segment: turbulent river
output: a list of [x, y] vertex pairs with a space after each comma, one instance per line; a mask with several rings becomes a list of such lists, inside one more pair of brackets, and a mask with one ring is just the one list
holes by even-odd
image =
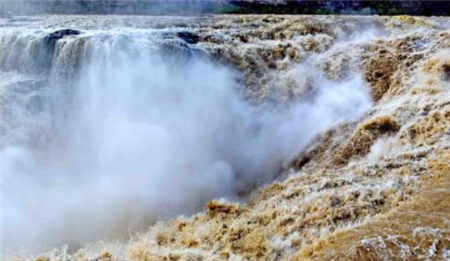
[[[435, 163], [430, 169], [444, 172], [448, 155], [448, 99], [444, 93], [449, 91], [449, 19], [344, 17], [242, 16], [165, 17], [99, 16], [27, 16], [0, 18], [0, 139], [2, 211], [2, 254], [11, 257], [46, 251], [64, 245], [69, 247], [50, 251], [45, 258], [97, 259], [178, 260], [224, 259], [241, 260], [276, 260], [292, 256], [300, 259], [327, 256], [326, 244], [330, 245], [331, 256], [342, 254], [329, 238], [350, 228], [363, 229], [370, 221], [376, 226], [383, 222], [375, 219], [398, 207], [408, 208], [420, 192], [435, 186], [425, 184], [426, 158]], [[448, 221], [431, 221], [426, 227], [411, 225], [415, 236], [434, 232], [430, 244], [415, 246], [401, 240], [394, 230], [387, 239], [370, 234], [358, 247], [357, 238], [351, 245], [357, 249], [348, 252], [362, 258], [383, 257], [411, 257], [450, 258], [448, 217], [443, 207], [430, 211]], [[417, 138], [430, 129], [410, 131], [427, 123], [427, 117], [434, 109], [439, 116], [436, 124], [444, 123], [430, 137]], [[132, 242], [83, 248], [88, 242], [128, 240]], [[437, 194], [450, 202], [448, 194]], [[428, 242], [426, 237], [413, 242]], [[426, 113], [418, 112], [428, 105]]]

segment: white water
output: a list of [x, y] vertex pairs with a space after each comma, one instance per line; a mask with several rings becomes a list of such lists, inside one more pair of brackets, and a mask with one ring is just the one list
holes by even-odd
[[317, 134], [337, 123], [357, 118], [370, 106], [370, 99], [363, 81], [359, 76], [340, 82], [327, 81], [308, 63], [297, 65], [298, 77], [309, 76], [316, 91], [312, 98], [295, 104], [279, 104], [251, 105], [242, 98], [242, 88], [235, 81], [238, 73], [198, 55], [188, 48], [180, 48], [182, 55], [163, 49], [164, 43], [177, 47], [179, 43], [167, 42], [159, 30], [87, 31], [77, 36], [68, 36], [58, 41], [50, 68], [43, 67], [47, 56], [44, 38], [48, 31], [18, 31], [13, 29], [3, 30], [0, 42], [0, 64], [2, 79], [0, 86], [2, 140], [0, 144], [3, 210], [2, 217], [4, 252], [22, 250], [31, 251], [60, 244], [75, 246], [91, 241], [126, 236], [129, 229], [142, 230], [155, 220], [181, 214], [191, 214], [201, 209], [205, 202], [216, 197], [239, 199], [237, 195], [252, 186], [275, 178], [279, 170], [307, 146]]

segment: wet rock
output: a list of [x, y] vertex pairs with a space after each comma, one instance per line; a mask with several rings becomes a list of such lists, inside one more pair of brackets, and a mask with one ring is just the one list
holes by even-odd
[[186, 43], [191, 44], [195, 44], [199, 41], [200, 37], [196, 34], [192, 32], [189, 32], [185, 31], [183, 32], [179, 32], [175, 35], [178, 35], [176, 36], [184, 40]]
[[450, 65], [448, 64], [446, 64], [442, 66], [442, 69], [444, 73], [444, 78], [446, 81], [450, 81]]
[[52, 33], [51, 33], [45, 37], [42, 44], [43, 44], [43, 48], [42, 57], [38, 60], [41, 62], [42, 68], [50, 69], [51, 67], [57, 41], [67, 36], [73, 35], [77, 35], [81, 34], [81, 31], [72, 29], [62, 29], [64, 30], [59, 30]]
[[182, 64], [190, 61], [194, 57], [201, 59], [207, 59], [207, 54], [202, 50], [198, 48], [192, 48], [187, 44], [183, 42], [168, 42], [170, 43], [165, 43], [160, 46], [160, 49], [166, 60], [170, 63], [178, 64]]
[[67, 36], [73, 35], [77, 35], [81, 34], [81, 31], [72, 29], [64, 29], [62, 30], [56, 31], [50, 34], [46, 37], [46, 42], [49, 43], [53, 43]]

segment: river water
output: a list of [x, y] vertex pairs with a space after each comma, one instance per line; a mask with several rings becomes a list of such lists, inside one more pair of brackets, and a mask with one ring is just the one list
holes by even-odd
[[[319, 134], [341, 123], [356, 120], [371, 108], [373, 103], [368, 84], [364, 79], [358, 58], [326, 58], [323, 52], [346, 49], [362, 53], [359, 44], [389, 37], [392, 32], [378, 19], [363, 18], [342, 22], [337, 25], [304, 23], [280, 35], [277, 18], [207, 17], [59, 16], [41, 17], [37, 16], [0, 18], [0, 123], [1, 135], [0, 146], [2, 181], [2, 242], [5, 253], [18, 251], [31, 252], [66, 244], [75, 249], [89, 241], [125, 239], [132, 233], [143, 232], [153, 223], [182, 214], [190, 215], [202, 210], [206, 202], [215, 198], [244, 202], [259, 187], [276, 179], [289, 168], [291, 162], [309, 146]], [[439, 26], [444, 26], [446, 21], [438, 21]]]

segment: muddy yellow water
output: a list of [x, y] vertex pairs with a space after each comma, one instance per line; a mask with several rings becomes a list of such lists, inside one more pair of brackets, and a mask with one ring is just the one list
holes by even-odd
[[[450, 24], [447, 18], [380, 17], [372, 18], [355, 17], [235, 16], [222, 16], [204, 20], [192, 29], [201, 35], [199, 45], [219, 60], [229, 64], [243, 73], [242, 83], [247, 89], [247, 95], [258, 102], [272, 98], [285, 101], [302, 99], [308, 95], [309, 78], [306, 73], [303, 81], [294, 81], [295, 64], [309, 60], [330, 79], [338, 80], [359, 72], [367, 84], [373, 100], [373, 107], [360, 118], [350, 122], [343, 122], [322, 134], [281, 173], [278, 180], [253, 193], [248, 202], [240, 203], [218, 199], [210, 202], [202, 213], [189, 217], [182, 217], [157, 223], [128, 242], [110, 243], [92, 243], [68, 253], [63, 247], [31, 257], [36, 260], [137, 260], [141, 261], [168, 260], [450, 260]], [[341, 41], [340, 33], [351, 31], [359, 33], [355, 41]], [[218, 29], [226, 40], [208, 33]]]
[[375, 217], [370, 221], [360, 226], [343, 230], [331, 235], [295, 256], [292, 260], [444, 260], [449, 259], [450, 235], [450, 154], [446, 154], [435, 160], [431, 160], [428, 171], [430, 176], [421, 181], [421, 190], [409, 202], [382, 215]]

